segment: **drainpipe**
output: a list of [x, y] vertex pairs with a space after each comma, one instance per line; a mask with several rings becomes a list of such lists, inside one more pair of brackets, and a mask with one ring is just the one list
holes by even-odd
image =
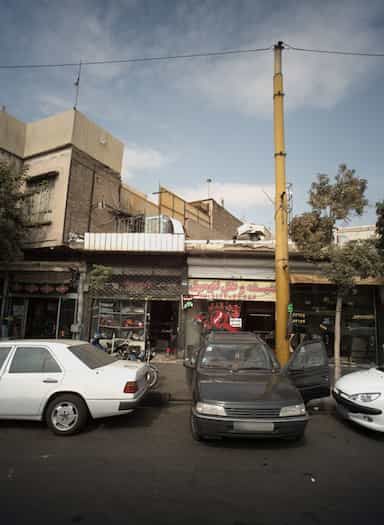
[[7, 300], [8, 291], [9, 279], [9, 274], [10, 273], [6, 272], [3, 284], [2, 297], [1, 309], [0, 316], [0, 340], [3, 336], [3, 325], [5, 314], [5, 308]]

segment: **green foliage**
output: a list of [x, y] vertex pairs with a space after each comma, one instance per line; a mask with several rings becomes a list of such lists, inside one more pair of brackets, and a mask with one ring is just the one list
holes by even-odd
[[378, 236], [377, 243], [377, 247], [382, 256], [384, 256], [384, 200], [376, 203], [376, 213], [377, 217], [376, 226], [376, 231]]
[[23, 219], [22, 200], [22, 195], [21, 191], [25, 178], [26, 174], [25, 170], [19, 170], [13, 165], [0, 160], [0, 260], [8, 262], [13, 260], [21, 254], [21, 245], [25, 237], [26, 231]]
[[342, 163], [339, 167], [334, 183], [332, 184], [328, 175], [319, 174], [316, 181], [312, 183], [309, 194], [309, 203], [314, 211], [327, 216], [335, 221], [342, 220], [347, 222], [351, 219], [353, 215], [361, 216], [368, 202], [364, 195], [367, 187], [367, 181], [358, 177], [355, 173], [355, 170], [348, 169], [346, 165]]
[[363, 240], [361, 241], [351, 241], [342, 246], [334, 246], [330, 248], [328, 260], [324, 263], [322, 267], [327, 278], [332, 282], [337, 285], [339, 292], [344, 295], [355, 286], [357, 279], [365, 279], [371, 277], [375, 277], [384, 273], [384, 264], [382, 259], [379, 254], [374, 240]]
[[[355, 215], [361, 216], [368, 202], [365, 196], [367, 184], [366, 180], [357, 177], [354, 170], [348, 169], [346, 165], [341, 165], [332, 184], [328, 175], [318, 175], [317, 180], [312, 183], [309, 194], [309, 201], [312, 211], [293, 218], [290, 227], [291, 236], [295, 243], [306, 259], [312, 262], [321, 262], [321, 269], [329, 280], [338, 286], [339, 293], [343, 294], [353, 287], [357, 278], [364, 278], [377, 276], [383, 274], [383, 266], [375, 241], [357, 241], [348, 243], [342, 246], [336, 246], [333, 242], [333, 231], [337, 225], [337, 221], [347, 222]], [[384, 217], [382, 216], [382, 227], [384, 232]], [[384, 215], [384, 203], [381, 209]]]
[[93, 265], [92, 269], [89, 273], [89, 286], [91, 291], [95, 291], [104, 287], [106, 283], [110, 281], [112, 277], [113, 273], [113, 268], [102, 265]]
[[318, 211], [307, 212], [293, 218], [290, 225], [291, 236], [301, 251], [307, 259], [311, 259], [320, 260], [327, 256], [327, 247], [332, 243], [334, 221], [328, 217], [322, 217]]

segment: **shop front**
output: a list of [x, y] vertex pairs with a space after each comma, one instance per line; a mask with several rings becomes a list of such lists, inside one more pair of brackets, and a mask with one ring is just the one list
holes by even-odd
[[[376, 313], [376, 286], [360, 285], [350, 292], [343, 300], [341, 338], [341, 357], [344, 362], [362, 364], [371, 364], [378, 363], [382, 358], [377, 338]], [[333, 355], [334, 333], [336, 302], [336, 289], [333, 285], [319, 284], [294, 284], [291, 288], [291, 300], [294, 310], [292, 314], [292, 324], [293, 332], [299, 335], [310, 334], [320, 335], [324, 339], [330, 359]]]
[[52, 272], [32, 272], [10, 272], [8, 278], [7, 295], [4, 302], [2, 324], [2, 337], [14, 339], [19, 338], [73, 338], [73, 327], [76, 320], [78, 299], [76, 278], [72, 271]]
[[275, 281], [262, 281], [219, 279], [188, 279], [188, 293], [183, 299], [184, 324], [185, 336], [185, 349], [197, 348], [205, 334], [212, 330], [241, 331], [251, 331], [263, 337], [273, 347], [275, 310]]
[[145, 268], [137, 269], [135, 273], [127, 268], [116, 271], [108, 281], [99, 289], [91, 291], [91, 309], [89, 327], [89, 337], [92, 338], [97, 333], [101, 334], [104, 340], [124, 340], [128, 345], [142, 349], [149, 346], [159, 352], [175, 352], [179, 330], [179, 319], [180, 299], [183, 291], [181, 271], [175, 270], [172, 275], [170, 271], [152, 268], [152, 272]]

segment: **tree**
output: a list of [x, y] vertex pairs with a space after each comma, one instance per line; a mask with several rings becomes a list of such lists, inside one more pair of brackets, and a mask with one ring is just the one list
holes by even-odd
[[383, 201], [377, 202], [376, 205], [376, 213], [377, 219], [376, 223], [377, 241], [377, 246], [380, 254], [384, 257], [384, 199]]
[[18, 169], [13, 165], [0, 160], [0, 229], [1, 233], [0, 238], [0, 260], [7, 262], [11, 261], [21, 254], [21, 246], [26, 233], [24, 221], [21, 189], [25, 180], [26, 172], [22, 169]]
[[329, 281], [336, 285], [337, 293], [335, 324], [334, 353], [335, 369], [335, 381], [340, 375], [340, 354], [341, 322], [343, 298], [356, 284], [359, 279], [373, 277], [383, 273], [383, 264], [378, 252], [376, 243], [372, 240], [349, 242], [341, 246], [334, 243], [334, 233], [339, 221], [349, 222], [353, 216], [361, 216], [368, 202], [365, 196], [367, 181], [358, 177], [353, 170], [348, 169], [344, 164], [339, 167], [337, 174], [332, 183], [328, 175], [320, 174], [310, 187], [308, 204], [311, 206], [311, 210], [293, 218], [290, 227], [291, 236], [294, 241], [307, 260], [319, 266]]
[[96, 292], [104, 287], [107, 282], [111, 281], [113, 274], [113, 268], [106, 266], [102, 265], [98, 265], [94, 264], [92, 269], [89, 273], [89, 287], [92, 292]]

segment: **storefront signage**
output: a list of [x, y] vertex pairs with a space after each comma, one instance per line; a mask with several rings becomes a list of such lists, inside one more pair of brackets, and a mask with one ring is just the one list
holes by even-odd
[[193, 299], [192, 297], [188, 297], [184, 296], [183, 299], [183, 309], [186, 310], [192, 308], [193, 308]]
[[295, 312], [293, 313], [292, 314], [292, 321], [293, 325], [299, 326], [300, 325], [306, 325], [306, 314], [302, 312]]
[[230, 326], [238, 328], [242, 328], [242, 319], [240, 318], [230, 318]]
[[189, 279], [188, 294], [196, 299], [220, 300], [253, 301], [276, 301], [276, 296], [275, 283], [268, 281], [246, 281], [224, 280], [196, 279]]

